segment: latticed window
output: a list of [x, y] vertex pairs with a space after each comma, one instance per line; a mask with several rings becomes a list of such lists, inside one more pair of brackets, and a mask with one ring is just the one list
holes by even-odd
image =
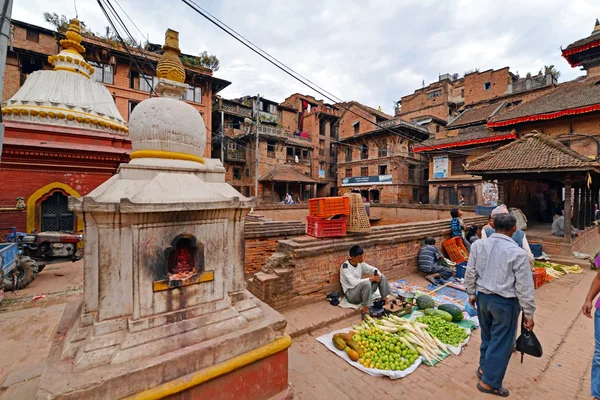
[[378, 144], [378, 157], [387, 157], [388, 155], [388, 153], [387, 142], [383, 141], [379, 143]]

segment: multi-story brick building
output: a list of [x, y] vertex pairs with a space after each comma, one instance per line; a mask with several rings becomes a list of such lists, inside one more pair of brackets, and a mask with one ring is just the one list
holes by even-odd
[[[65, 42], [65, 32], [55, 32], [44, 28], [13, 20], [11, 30], [4, 83], [2, 112], [6, 128], [0, 170], [0, 180], [3, 184], [0, 193], [0, 226], [16, 226], [20, 231], [82, 228], [82, 221], [77, 221], [67, 208], [67, 196], [84, 196], [111, 177], [117, 170], [120, 163], [128, 162], [131, 149], [126, 122], [130, 113], [138, 102], [148, 97], [159, 55], [152, 46], [143, 54], [131, 48], [133, 58], [117, 44], [92, 36], [80, 35], [78, 22], [73, 24]], [[206, 125], [210, 128], [212, 119], [212, 95], [230, 83], [213, 77], [210, 70], [190, 66], [186, 69], [187, 81], [192, 87], [186, 94], [187, 101], [201, 113]], [[210, 130], [209, 130], [206, 155], [210, 154]], [[61, 50], [61, 45], [70, 51]]]
[[392, 204], [401, 203], [417, 203], [426, 200], [427, 194], [425, 178], [427, 174], [427, 162], [421, 160], [421, 156], [414, 153], [412, 149], [416, 142], [420, 142], [428, 138], [429, 134], [426, 129], [355, 102], [344, 103], [344, 108], [339, 123], [339, 146], [337, 166], [338, 170], [338, 190], [340, 194], [351, 192], [359, 192], [371, 202]]
[[[429, 202], [440, 204], [491, 205], [497, 201], [497, 186], [492, 182], [484, 182], [480, 177], [470, 175], [463, 170], [468, 161], [496, 148], [518, 137], [510, 129], [493, 131], [485, 124], [492, 118], [518, 105], [535, 99], [555, 87], [556, 82], [550, 72], [522, 78], [512, 73], [507, 67], [497, 70], [477, 71], [466, 74], [463, 78], [451, 77], [447, 74], [441, 77], [440, 81], [403, 98], [399, 115], [412, 120], [415, 124], [427, 127], [433, 136], [415, 148], [415, 152], [427, 155], [429, 160]], [[418, 99], [422, 99], [437, 90], [440, 94], [419, 103]], [[428, 114], [433, 112], [438, 113], [435, 117]]]

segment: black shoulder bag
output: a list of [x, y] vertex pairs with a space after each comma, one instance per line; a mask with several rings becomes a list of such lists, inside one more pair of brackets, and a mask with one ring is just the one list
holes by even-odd
[[522, 314], [521, 329], [521, 334], [517, 339], [516, 346], [516, 350], [521, 353], [521, 363], [523, 363], [523, 355], [527, 354], [534, 357], [541, 357], [543, 353], [543, 350], [541, 345], [535, 334], [531, 331], [527, 330], [524, 326], [524, 314]]

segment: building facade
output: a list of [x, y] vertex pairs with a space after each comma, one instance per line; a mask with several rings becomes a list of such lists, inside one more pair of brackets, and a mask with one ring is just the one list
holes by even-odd
[[351, 102], [344, 105], [347, 109], [342, 112], [339, 124], [340, 143], [338, 149], [337, 167], [338, 171], [338, 193], [358, 192], [370, 202], [389, 204], [400, 204], [427, 202], [427, 192], [426, 179], [428, 166], [424, 158], [413, 152], [413, 145], [428, 138], [429, 134], [426, 129], [393, 117], [371, 108], [355, 102]]

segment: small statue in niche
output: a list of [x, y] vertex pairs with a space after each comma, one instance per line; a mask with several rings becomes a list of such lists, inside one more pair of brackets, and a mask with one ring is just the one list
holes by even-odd
[[185, 272], [189, 272], [193, 271], [194, 267], [191, 263], [191, 257], [188, 251], [184, 248], [179, 248], [177, 253], [175, 273]]

